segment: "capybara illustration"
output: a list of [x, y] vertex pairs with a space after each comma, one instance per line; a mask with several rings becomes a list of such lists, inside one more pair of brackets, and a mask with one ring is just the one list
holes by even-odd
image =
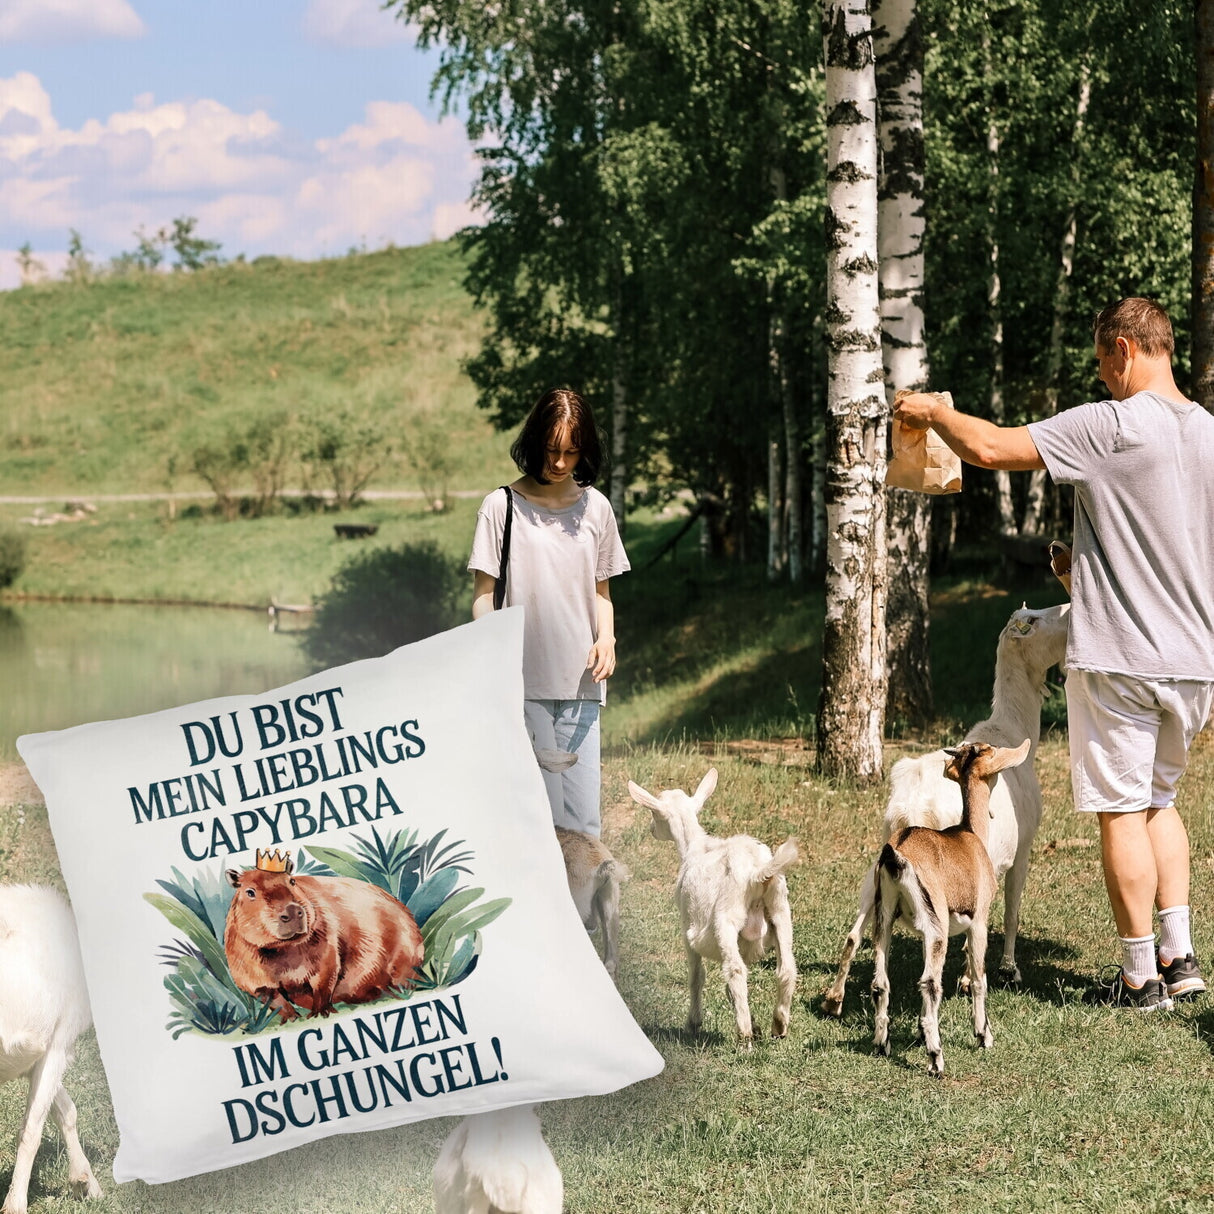
[[296, 1018], [295, 1006], [309, 1009], [311, 1017], [330, 1015], [335, 1003], [364, 1003], [412, 983], [424, 956], [423, 940], [413, 915], [400, 901], [373, 883], [341, 877], [296, 875], [290, 855], [257, 851], [257, 867], [243, 872], [230, 868], [226, 874], [235, 891], [226, 919], [224, 948], [235, 985], [277, 1010], [285, 1021]]

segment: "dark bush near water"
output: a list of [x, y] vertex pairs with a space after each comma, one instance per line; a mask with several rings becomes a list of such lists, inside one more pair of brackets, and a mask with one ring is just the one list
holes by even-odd
[[317, 601], [313, 625], [301, 637], [306, 652], [319, 668], [382, 655], [395, 648], [448, 629], [458, 622], [457, 598], [466, 576], [459, 562], [441, 552], [435, 543], [427, 541], [394, 548], [379, 548], [358, 555], [337, 571], [328, 590]]
[[13, 532], [0, 530], [0, 589], [6, 588], [12, 585], [24, 570], [26, 561], [26, 541], [23, 535]]

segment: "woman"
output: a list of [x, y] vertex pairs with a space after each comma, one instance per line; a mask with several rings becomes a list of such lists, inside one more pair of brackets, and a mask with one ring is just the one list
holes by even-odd
[[526, 612], [523, 659], [525, 720], [537, 752], [564, 751], [576, 757], [564, 771], [547, 770], [561, 765], [546, 757], [543, 772], [555, 825], [599, 836], [599, 709], [605, 698], [605, 682], [615, 669], [614, 613], [608, 579], [630, 568], [609, 501], [593, 486], [602, 465], [601, 442], [590, 406], [572, 390], [556, 389], [545, 394], [532, 409], [510, 453], [523, 475], [507, 488], [487, 495], [479, 511], [468, 569], [474, 574], [473, 618], [493, 610], [508, 509], [512, 515], [504, 605], [523, 605]]

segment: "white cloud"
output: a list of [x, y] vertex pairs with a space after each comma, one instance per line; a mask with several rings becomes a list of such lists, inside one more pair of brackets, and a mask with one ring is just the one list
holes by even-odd
[[140, 37], [147, 32], [145, 24], [126, 0], [0, 0], [0, 43], [33, 42], [74, 42], [105, 38], [125, 38]]
[[346, 47], [373, 48], [400, 42], [414, 42], [417, 28], [398, 19], [393, 11], [385, 11], [378, 0], [311, 0], [303, 18], [303, 29], [306, 36], [315, 41]]
[[[65, 247], [69, 227], [79, 230], [99, 261], [134, 247], [135, 229], [157, 230], [182, 214], [198, 217], [198, 235], [221, 242], [223, 255], [275, 253], [305, 258], [342, 253], [351, 246], [407, 245], [444, 237], [475, 218], [466, 201], [477, 169], [463, 128], [454, 118], [434, 122], [407, 103], [376, 101], [366, 105], [362, 121], [312, 143], [293, 135], [263, 109], [242, 113], [210, 99], [158, 103], [152, 95], [140, 94], [129, 109], [88, 120], [76, 129], [59, 126], [48, 94], [36, 76], [25, 72], [0, 81], [0, 244], [15, 248], [28, 239], [45, 262]], [[0, 265], [0, 282], [11, 286], [14, 272]]]

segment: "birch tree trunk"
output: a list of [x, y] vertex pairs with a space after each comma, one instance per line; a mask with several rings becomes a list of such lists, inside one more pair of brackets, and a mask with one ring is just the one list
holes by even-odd
[[[873, 14], [881, 160], [879, 183], [879, 282], [886, 397], [891, 408], [896, 390], [926, 388], [929, 376], [922, 301], [924, 278], [924, 139], [922, 109], [923, 50], [915, 0], [875, 0]], [[887, 713], [918, 724], [929, 719], [933, 708], [929, 652], [929, 577], [931, 498], [904, 490], [886, 490], [887, 527]]]
[[881, 777], [885, 682], [885, 497], [883, 488], [888, 410], [882, 389], [881, 330], [878, 286], [876, 85], [868, 0], [824, 0], [827, 134], [827, 308], [828, 354], [826, 615], [823, 639], [823, 672], [817, 731], [817, 764], [825, 774], [872, 780]]
[[[998, 233], [999, 217], [999, 154], [1000, 138], [992, 101], [988, 103], [988, 219], [987, 234], [990, 268], [988, 283], [988, 313], [990, 324], [990, 345], [991, 379], [989, 409], [991, 420], [1001, 426], [1005, 421], [1003, 339]], [[1003, 535], [1015, 535], [1017, 531], [1009, 472], [996, 469], [995, 474], [996, 500], [1000, 530]], [[993, 79], [989, 33], [983, 33], [983, 48], [987, 79]]]
[[[1056, 285], [1050, 343], [1047, 362], [1046, 391], [1042, 417], [1052, 417], [1057, 411], [1063, 351], [1063, 336], [1067, 314], [1077, 235], [1077, 205], [1081, 187], [1081, 159], [1083, 131], [1091, 94], [1090, 69], [1086, 61], [1081, 65], [1079, 93], [1073, 132], [1070, 181], [1071, 189], [1061, 248], [1059, 270]], [[1038, 469], [1031, 472], [1021, 531], [1025, 534], [1036, 534], [1040, 529], [1046, 482], [1046, 471]]]
[[1192, 227], [1192, 389], [1195, 399], [1209, 410], [1214, 410], [1214, 0], [1195, 0], [1197, 119], [1197, 144]]
[[[776, 392], [780, 400], [784, 432], [785, 474], [783, 491], [785, 512], [784, 550], [790, 583], [800, 584], [804, 564], [803, 503], [800, 426], [794, 393], [788, 368], [785, 319], [778, 300], [769, 299], [771, 319], [771, 348]], [[770, 174], [773, 195], [778, 203], [786, 203], [788, 195], [786, 174], [780, 166], [773, 164]]]

